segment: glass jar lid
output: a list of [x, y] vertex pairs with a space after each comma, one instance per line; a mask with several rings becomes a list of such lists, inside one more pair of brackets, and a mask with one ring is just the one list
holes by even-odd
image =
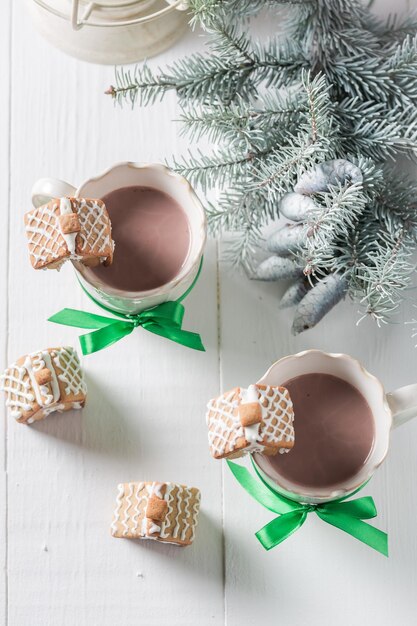
[[95, 2], [87, 0], [33, 0], [33, 2], [48, 11], [64, 19], [71, 21], [73, 28], [78, 29], [85, 25], [92, 26], [105, 27], [129, 25], [151, 21], [175, 9], [184, 10], [187, 6], [184, 0], [102, 0]]

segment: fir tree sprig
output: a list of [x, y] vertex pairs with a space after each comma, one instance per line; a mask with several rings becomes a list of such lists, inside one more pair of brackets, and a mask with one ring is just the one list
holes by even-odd
[[330, 187], [327, 193], [320, 193], [315, 195], [315, 207], [310, 210], [306, 222], [306, 232], [304, 240], [303, 256], [305, 260], [305, 273], [317, 275], [332, 273], [335, 269], [335, 247], [341, 241], [345, 240], [356, 226], [358, 220], [367, 202], [362, 183], [357, 183], [352, 185]]
[[[190, 0], [192, 23], [202, 25], [207, 37], [207, 50], [178, 61], [167, 68], [152, 70], [144, 64], [133, 71], [117, 70], [115, 86], [108, 91], [118, 102], [147, 105], [174, 89], [180, 101], [183, 130], [193, 141], [208, 140], [213, 149], [191, 150], [186, 156], [174, 159], [173, 166], [204, 191], [218, 190], [217, 198], [207, 203], [208, 221], [213, 232], [235, 231], [236, 236], [230, 250], [233, 260], [251, 269], [255, 251], [265, 225], [278, 217], [281, 197], [292, 191], [300, 176], [324, 162], [345, 158], [362, 172], [362, 182], [337, 181], [309, 194], [309, 210], [303, 220], [304, 238], [296, 248], [286, 251], [286, 258], [294, 258], [309, 276], [311, 290], [323, 280], [327, 291], [334, 284], [338, 297], [329, 296], [334, 303], [346, 293], [359, 301], [365, 313], [381, 323], [389, 319], [401, 302], [406, 288], [411, 284], [414, 268], [412, 258], [417, 242], [417, 184], [393, 169], [393, 162], [401, 155], [414, 160], [417, 155], [417, 18], [378, 20], [360, 0]], [[268, 7], [275, 31], [271, 40], [255, 41], [250, 35], [250, 17]], [[338, 280], [326, 280], [331, 274]]]
[[148, 65], [136, 66], [133, 72], [119, 67], [116, 71], [116, 84], [106, 91], [120, 104], [127, 100], [133, 105], [137, 103], [142, 106], [149, 105], [162, 98], [170, 90], [175, 90], [181, 102], [191, 101], [206, 104], [221, 104], [228, 105], [236, 99], [248, 100], [258, 94], [257, 84], [264, 81], [277, 88], [300, 73], [301, 69], [307, 65], [300, 46], [290, 41], [281, 42], [277, 39], [271, 40], [266, 47], [257, 45], [251, 46], [251, 40], [234, 25], [227, 25], [218, 19], [215, 25], [209, 28], [211, 38], [209, 44], [210, 54], [196, 53], [178, 61], [166, 70], [159, 69], [152, 71]]

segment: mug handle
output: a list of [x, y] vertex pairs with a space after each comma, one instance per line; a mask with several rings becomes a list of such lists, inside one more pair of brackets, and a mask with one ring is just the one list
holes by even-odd
[[65, 196], [74, 196], [76, 192], [76, 188], [66, 182], [59, 179], [51, 178], [41, 178], [33, 186], [31, 194], [33, 207], [37, 208], [48, 202], [53, 198], [59, 198]]
[[417, 416], [417, 384], [411, 384], [406, 386], [405, 386], [386, 394], [386, 398], [393, 415], [393, 429], [403, 424], [413, 418]]

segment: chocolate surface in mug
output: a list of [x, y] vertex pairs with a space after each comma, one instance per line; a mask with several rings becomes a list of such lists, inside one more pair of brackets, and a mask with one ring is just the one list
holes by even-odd
[[139, 292], [154, 289], [171, 281], [180, 271], [188, 255], [191, 239], [190, 227], [188, 219], [183, 209], [171, 196], [155, 188], [140, 186], [130, 186], [116, 189], [102, 197], [108, 211], [112, 225], [112, 236], [116, 244], [112, 266], [107, 267], [101, 266], [88, 270], [108, 286], [125, 291]]
[[362, 394], [351, 384], [335, 376], [319, 373], [310, 373], [293, 378], [282, 384], [289, 390], [294, 407], [295, 446], [288, 454], [281, 454], [271, 457], [264, 457], [261, 468], [280, 485], [280, 477], [292, 483], [310, 488], [327, 487], [340, 484], [356, 475], [363, 466], [372, 450], [375, 436], [375, 426], [371, 409]]

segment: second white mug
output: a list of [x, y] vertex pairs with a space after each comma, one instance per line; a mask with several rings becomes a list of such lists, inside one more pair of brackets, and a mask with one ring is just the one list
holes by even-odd
[[[253, 457], [256, 467], [264, 481], [276, 491], [294, 500], [309, 504], [318, 504], [350, 495], [368, 480], [383, 461], [388, 451], [391, 428], [401, 424], [417, 415], [417, 384], [408, 385], [389, 393], [385, 393], [382, 383], [365, 369], [357, 360], [345, 354], [331, 354], [316, 350], [308, 350], [281, 359], [272, 365], [257, 383], [278, 386], [295, 377], [310, 374], [328, 374], [348, 382], [359, 391], [369, 405], [374, 421], [375, 433], [373, 446], [362, 468], [353, 476], [342, 484], [331, 487], [315, 488], [303, 486], [290, 482], [279, 474], [270, 464], [267, 457], [257, 453]], [[294, 427], [296, 432], [297, 416], [295, 415]]]

